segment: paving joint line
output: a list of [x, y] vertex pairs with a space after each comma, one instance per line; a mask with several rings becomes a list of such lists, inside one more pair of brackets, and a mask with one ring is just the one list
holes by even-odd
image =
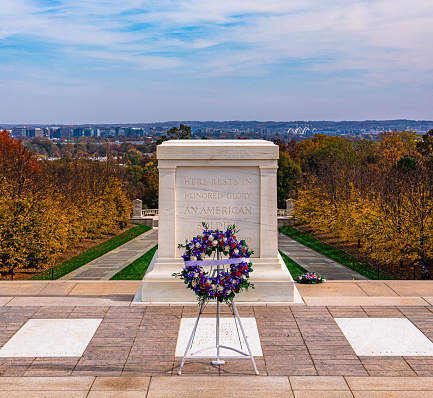
[[370, 294], [368, 294], [367, 291], [364, 290], [363, 287], [358, 284], [356, 285], [365, 293], [367, 297], [373, 297], [368, 295]]
[[354, 396], [353, 392], [347, 380], [347, 377], [349, 376], [344, 376], [344, 375], [342, 376], [349, 390], [352, 394], [352, 396]]
[[[315, 363], [309, 349], [304, 337], [304, 336], [299, 326], [298, 321], [293, 312], [291, 308], [290, 307], [290, 312], [291, 312], [297, 327], [300, 334], [302, 338], [302, 340], [310, 357], [311, 361], [313, 364], [317, 376], [319, 376], [319, 372], [318, 371]], [[327, 309], [329, 313], [329, 311], [326, 306], [326, 310]]]
[[144, 315], [146, 312], [146, 308], [142, 315], [141, 319], [136, 332], [132, 343], [125, 361], [122, 368], [121, 375], [123, 374], [125, 367], [131, 354], [132, 349], [134, 345], [135, 341], [136, 340], [139, 329], [143, 321]]
[[292, 383], [290, 379], [290, 376], [287, 376], [290, 388], [292, 393], [294, 393], [294, 391]]
[[[269, 375], [267, 367], [266, 357], [262, 349], [262, 356], [265, 368], [266, 376], [270, 376]], [[252, 308], [252, 309], [255, 321], [256, 321], [256, 327], [257, 325], [257, 319], [255, 309], [253, 305]], [[259, 339], [260, 337], [260, 333], [257, 326], [257, 331], [259, 335]], [[260, 341], [260, 345], [261, 347], [261, 343]], [[293, 317], [293, 314], [292, 315]], [[290, 381], [289, 382], [290, 384]]]
[[[337, 326], [340, 331], [345, 338], [347, 342], [352, 349], [358, 359], [358, 360], [368, 375], [370, 376], [370, 374], [362, 361], [356, 353], [349, 341], [346, 337], [341, 329], [335, 320], [335, 318], [330, 311], [328, 307], [326, 307], [332, 318], [334, 322]], [[361, 307], [368, 317], [370, 318], [368, 314], [362, 306]], [[344, 375], [343, 376], [344, 378]]]
[[90, 386], [86, 395], [86, 398], [88, 397], [92, 389], [94, 384], [95, 384], [96, 380], [96, 375], [95, 377], [94, 375], [93, 380]]
[[403, 297], [399, 295], [398, 292], [393, 289], [389, 284], [389, 282], [385, 281], [384, 280], [384, 284], [392, 291], [398, 296], [396, 297]]

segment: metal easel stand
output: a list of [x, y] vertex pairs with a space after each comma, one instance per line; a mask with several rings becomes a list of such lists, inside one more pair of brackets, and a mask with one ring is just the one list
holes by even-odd
[[[214, 359], [212, 362], [213, 365], [224, 365], [225, 363], [224, 359], [251, 359], [256, 375], [260, 375], [246, 337], [245, 332], [234, 301], [230, 302], [233, 309], [232, 312], [235, 320], [236, 328], [238, 324], [246, 346], [247, 352], [242, 351], [235, 348], [223, 345], [220, 344], [220, 303], [217, 299], [216, 326], [216, 346], [209, 346], [193, 352], [190, 352], [197, 329], [200, 317], [208, 301], [204, 301], [201, 306], [188, 343], [178, 373], [180, 376], [186, 359], [192, 358], [209, 359]], [[218, 349], [217, 350], [216, 360], [214, 356], [196, 356], [201, 352], [214, 348]], [[221, 356], [220, 351], [221, 349], [225, 349], [233, 351], [239, 354], [239, 356]], [[242, 349], [242, 343], [239, 335], [239, 339]]]

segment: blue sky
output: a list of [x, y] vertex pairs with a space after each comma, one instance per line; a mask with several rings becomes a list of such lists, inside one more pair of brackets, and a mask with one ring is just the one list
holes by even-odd
[[178, 120], [350, 120], [408, 118], [433, 120], [433, 0], [427, 0], [301, 0], [157, 0], [0, 0], [0, 123], [118, 123]]

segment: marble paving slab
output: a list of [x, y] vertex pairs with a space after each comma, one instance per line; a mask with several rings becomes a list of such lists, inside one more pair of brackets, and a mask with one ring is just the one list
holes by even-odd
[[[201, 318], [198, 325], [191, 352], [210, 346], [215, 346], [216, 338], [216, 322], [215, 318]], [[239, 335], [233, 318], [220, 318], [220, 344], [235, 348], [242, 351], [247, 352], [247, 350], [239, 328]], [[240, 318], [245, 331], [253, 356], [263, 356], [259, 335], [255, 318]], [[196, 320], [196, 318], [182, 318], [179, 331], [175, 355], [179, 357], [183, 356]], [[216, 356], [216, 348], [211, 348], [196, 355], [197, 357], [204, 356]], [[231, 350], [221, 349], [221, 356], [239, 356], [239, 354]], [[241, 336], [242, 347], [239, 340], [239, 336]]]
[[335, 318], [335, 320], [345, 336], [358, 356], [433, 356], [433, 344], [415, 325], [405, 318]]
[[101, 323], [102, 319], [29, 319], [18, 331], [0, 350], [0, 357], [78, 357], [82, 355], [94, 334]]
[[[77, 296], [57, 297], [53, 298], [52, 296], [30, 297], [15, 297], [6, 304], [9, 306], [85, 306], [130, 306], [131, 299], [127, 296], [118, 296], [100, 297], [106, 293], [100, 291], [101, 296], [85, 296], [81, 297]], [[95, 294], [99, 293], [95, 288]]]
[[5, 306], [7, 303], [13, 299], [13, 297], [0, 297], [0, 306]]
[[[304, 293], [307, 291], [305, 290], [317, 285], [303, 285], [308, 287], [306, 288], [298, 287], [303, 295], [303, 300], [307, 306], [425, 306], [429, 304], [421, 297], [387, 297], [367, 296], [359, 297], [351, 296], [348, 300], [349, 294], [345, 296], [344, 293], [340, 295], [330, 296], [332, 294], [338, 294], [338, 291], [334, 292], [324, 292], [324, 296], [319, 296], [307, 297]], [[355, 289], [354, 292], [358, 293]], [[317, 294], [315, 291], [313, 294]]]

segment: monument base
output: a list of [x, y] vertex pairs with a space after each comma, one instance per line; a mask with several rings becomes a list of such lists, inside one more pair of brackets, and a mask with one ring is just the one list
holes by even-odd
[[[282, 258], [278, 252], [277, 257], [266, 259], [250, 258], [254, 271], [251, 275], [249, 280], [254, 284], [254, 289], [251, 289], [247, 292], [243, 292], [236, 296], [236, 302], [259, 302], [263, 303], [288, 302], [302, 302], [293, 280]], [[158, 258], [158, 252], [156, 252], [148, 269], [144, 277], [140, 288], [142, 289], [141, 302], [165, 302], [169, 303], [178, 302], [186, 302], [197, 303], [197, 297], [191, 290], [187, 289], [183, 281], [172, 276], [173, 273], [180, 272], [183, 266], [183, 261], [180, 259], [166, 259]]]

